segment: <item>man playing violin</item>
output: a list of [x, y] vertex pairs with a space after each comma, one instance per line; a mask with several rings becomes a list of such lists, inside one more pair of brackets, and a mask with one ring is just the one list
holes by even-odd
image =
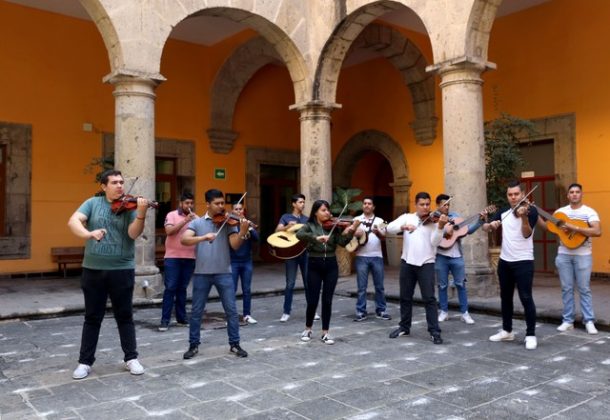
[[[461, 239], [458, 239], [452, 246], [446, 249], [438, 247], [435, 264], [435, 270], [438, 284], [440, 312], [438, 318], [439, 322], [444, 322], [449, 318], [448, 311], [448, 295], [449, 275], [450, 271], [453, 277], [453, 282], [457, 290], [462, 322], [469, 324], [475, 323], [468, 311], [468, 302], [466, 286], [465, 267], [464, 259], [462, 254]], [[439, 194], [436, 198], [436, 204], [439, 212], [448, 216], [451, 221], [460, 216], [459, 214], [450, 211], [449, 195], [444, 194]], [[470, 235], [483, 225], [486, 215], [482, 213], [480, 217], [473, 223], [468, 226], [467, 234]], [[448, 230], [448, 232], [453, 232], [453, 230]]]
[[384, 267], [381, 243], [381, 240], [385, 238], [385, 228], [381, 227], [383, 220], [374, 214], [375, 207], [372, 196], [367, 196], [362, 199], [363, 207], [363, 214], [357, 217], [356, 220], [360, 220], [361, 223], [354, 236], [360, 237], [363, 235], [369, 235], [365, 244], [356, 251], [355, 264], [357, 275], [357, 297], [355, 322], [359, 322], [365, 320], [368, 315], [366, 309], [366, 297], [369, 273], [371, 273], [375, 290], [375, 298], [376, 314], [377, 318], [385, 320], [391, 320], [391, 316], [386, 311], [386, 303], [384, 287]]
[[170, 323], [172, 310], [174, 306], [177, 326], [188, 326], [186, 308], [187, 288], [195, 267], [195, 246], [187, 246], [180, 244], [181, 236], [187, 229], [188, 224], [198, 216], [193, 212], [194, 202], [194, 195], [189, 192], [185, 192], [181, 195], [178, 208], [168, 213], [165, 219], [164, 226], [166, 234], [164, 264], [164, 282], [165, 288], [163, 296], [161, 321], [158, 330], [162, 332], [167, 331]]
[[[196, 245], [196, 261], [193, 279], [192, 306], [191, 318], [189, 324], [189, 349], [183, 354], [183, 359], [190, 359], [197, 354], [200, 341], [201, 322], [211, 287], [216, 286], [227, 320], [227, 331], [229, 339], [230, 351], [238, 357], [247, 357], [247, 352], [240, 347], [239, 320], [235, 298], [234, 286], [231, 271], [230, 248], [238, 250], [247, 237], [250, 223], [246, 218], [239, 219], [239, 228], [230, 226], [225, 222], [230, 215], [225, 213], [225, 205], [224, 194], [216, 189], [211, 189], [205, 192], [207, 211], [203, 217], [191, 221], [181, 238], [181, 244], [188, 246]], [[219, 224], [215, 223], [214, 218], [224, 220]]]
[[534, 257], [533, 234], [538, 218], [538, 212], [534, 206], [523, 205], [525, 197], [519, 181], [513, 181], [507, 185], [507, 197], [510, 207], [502, 209], [493, 216], [491, 221], [483, 225], [483, 231], [497, 230], [502, 225], [502, 240], [500, 258], [497, 270], [500, 285], [501, 299], [501, 309], [503, 321], [503, 327], [498, 333], [491, 336], [489, 340], [494, 342], [505, 341], [513, 341], [515, 337], [512, 331], [513, 303], [515, 285], [525, 312], [526, 328], [525, 347], [529, 350], [537, 349], [537, 339], [535, 335], [536, 319], [536, 309], [532, 292], [534, 269]]
[[398, 328], [390, 333], [389, 338], [396, 338], [400, 336], [409, 335], [412, 322], [412, 304], [415, 285], [419, 283], [422, 299], [425, 304], [426, 317], [429, 333], [434, 344], [442, 344], [441, 332], [438, 321], [438, 310], [434, 290], [435, 277], [434, 266], [436, 255], [436, 249], [442, 240], [443, 230], [448, 221], [447, 215], [441, 213], [437, 223], [431, 222], [430, 211], [431, 198], [427, 192], [419, 192], [415, 197], [416, 212], [403, 214], [387, 226], [387, 232], [392, 234], [403, 233], [403, 244], [399, 277], [401, 319]]
[[592, 248], [591, 237], [601, 237], [601, 224], [600, 219], [596, 211], [582, 203], [583, 192], [581, 184], [573, 183], [568, 188], [567, 196], [569, 204], [557, 210], [556, 213], [563, 213], [570, 219], [585, 221], [588, 227], [580, 227], [566, 222], [561, 227], [566, 233], [577, 232], [588, 238], [579, 248], [571, 249], [560, 243], [555, 261], [561, 283], [563, 307], [563, 317], [562, 324], [556, 330], [563, 332], [573, 329], [573, 325], [575, 318], [574, 285], [578, 288], [583, 321], [587, 332], [591, 334], [597, 334], [598, 332], [594, 324], [595, 319], [590, 286], [590, 279], [592, 268]]
[[68, 226], [78, 238], [87, 239], [82, 266], [81, 287], [84, 297], [85, 313], [80, 350], [79, 363], [73, 374], [73, 379], [82, 379], [88, 376], [95, 359], [95, 353], [99, 337], [100, 328], [106, 311], [106, 301], [110, 297], [114, 315], [117, 325], [126, 368], [131, 374], [138, 375], [144, 373], [144, 369], [137, 359], [136, 338], [133, 316], [132, 303], [135, 278], [135, 239], [143, 232], [146, 213], [150, 201], [138, 196], [136, 211], [113, 212], [112, 203], [124, 196], [124, 180], [120, 171], [112, 169], [102, 173], [101, 178], [102, 195], [88, 198], [69, 219]]

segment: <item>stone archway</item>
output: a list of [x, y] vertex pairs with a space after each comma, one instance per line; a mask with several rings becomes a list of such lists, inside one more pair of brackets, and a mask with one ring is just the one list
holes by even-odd
[[415, 120], [411, 123], [417, 143], [421, 145], [430, 145], [436, 137], [436, 128], [438, 120], [435, 114], [436, 110], [435, 92], [436, 92], [434, 75], [426, 72], [426, 68], [429, 63], [418, 47], [400, 32], [392, 28], [376, 24], [369, 24], [354, 41], [350, 48], [350, 52], [359, 49], [373, 50], [378, 54], [386, 58], [401, 74], [404, 82], [411, 94]]
[[226, 154], [230, 152], [238, 135], [232, 128], [235, 107], [242, 90], [255, 73], [267, 64], [276, 63], [282, 63], [280, 57], [270, 43], [262, 37], [255, 37], [237, 48], [225, 62], [216, 75], [212, 85], [211, 102], [210, 127], [207, 131], [211, 149], [215, 152]]
[[391, 167], [393, 175], [393, 182], [391, 185], [394, 191], [393, 217], [395, 217], [405, 212], [408, 207], [410, 186], [413, 184], [409, 178], [409, 173], [407, 161], [401, 148], [389, 135], [380, 131], [371, 129], [356, 134], [347, 142], [337, 156], [333, 166], [333, 182], [334, 186], [349, 186], [351, 180], [351, 176], [357, 163], [364, 154], [369, 151], [374, 151], [382, 155], [389, 163]]

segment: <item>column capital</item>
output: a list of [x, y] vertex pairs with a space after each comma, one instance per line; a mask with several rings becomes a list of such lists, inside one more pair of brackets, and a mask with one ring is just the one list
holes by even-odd
[[335, 103], [318, 100], [311, 101], [295, 104], [289, 106], [289, 110], [295, 110], [301, 113], [301, 118], [316, 119], [330, 119], [330, 114], [333, 110], [342, 108], [342, 105]]
[[495, 70], [497, 67], [495, 63], [482, 60], [479, 58], [468, 56], [463, 56], [431, 65], [426, 67], [426, 72], [435, 72], [439, 74], [442, 80], [440, 84], [441, 88], [448, 85], [456, 83], [471, 83], [482, 84], [481, 73], [488, 70]]
[[141, 73], [122, 70], [113, 72], [103, 78], [103, 82], [115, 85], [115, 89], [113, 93], [115, 97], [125, 95], [137, 95], [149, 97], [153, 99], [157, 96], [153, 92], [159, 84], [166, 80], [161, 74], [147, 75]]

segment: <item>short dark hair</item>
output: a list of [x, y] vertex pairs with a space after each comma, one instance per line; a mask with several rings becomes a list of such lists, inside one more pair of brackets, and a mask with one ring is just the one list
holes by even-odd
[[568, 189], [568, 191], [574, 187], [576, 187], [580, 189], [581, 192], [583, 189], [582, 185], [578, 183], [573, 183], [569, 185], [567, 191]]
[[521, 183], [520, 181], [515, 179], [516, 180], [512, 180], [507, 183], [507, 189], [512, 188], [519, 187], [521, 191], [522, 190], [524, 190], [521, 187]]
[[330, 210], [330, 205], [326, 200], [320, 199], [315, 201], [314, 202], [312, 206], [308, 222], [315, 223], [317, 224], [317, 220], [315, 216], [315, 214], [323, 204], [325, 206]]
[[300, 193], [292, 195], [291, 200], [292, 203], [296, 203], [299, 199], [306, 199], [305, 195], [304, 195]]
[[369, 195], [367, 195], [362, 198], [362, 202], [364, 202], [364, 200], [370, 200], [373, 204], [373, 205], [375, 204], [373, 196]]
[[441, 203], [442, 201], [446, 201], [450, 199], [450, 196], [446, 194], [442, 193], [436, 197], [435, 202], [437, 205]]
[[184, 191], [181, 195], [180, 197], [180, 201], [184, 201], [189, 199], [193, 199], [194, 201], [194, 197], [193, 193], [192, 193], [188, 191]]
[[429, 193], [425, 192], [418, 192], [415, 197], [415, 203], [416, 203], [421, 199], [431, 199]]
[[210, 189], [205, 192], [205, 200], [207, 203], [211, 203], [214, 199], [220, 198], [224, 198], [224, 196], [223, 192], [217, 189]]
[[119, 176], [123, 177], [121, 171], [114, 169], [109, 169], [105, 171], [100, 175], [100, 183], [106, 185], [107, 185], [109, 177], [112, 176]]

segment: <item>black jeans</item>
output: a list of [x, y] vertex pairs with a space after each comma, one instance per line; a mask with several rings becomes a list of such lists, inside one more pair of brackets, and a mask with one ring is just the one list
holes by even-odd
[[306, 323], [306, 327], [311, 328], [313, 324], [314, 318], [317, 308], [320, 294], [320, 290], [322, 290], [322, 308], [321, 317], [323, 330], [328, 330], [330, 323], [332, 307], [332, 301], [338, 278], [338, 269], [337, 262], [335, 257], [313, 257], [309, 256], [308, 260], [306, 298], [307, 296]]
[[92, 365], [95, 360], [95, 353], [98, 341], [101, 324], [105, 315], [107, 299], [110, 298], [115, 319], [118, 327], [122, 349], [125, 355], [124, 361], [137, 358], [135, 328], [133, 320], [132, 302], [135, 277], [134, 269], [120, 270], [96, 270], [83, 268], [81, 280], [81, 287], [83, 291], [85, 304], [85, 318], [82, 333], [79, 363], [88, 365]]
[[519, 297], [524, 309], [526, 324], [526, 336], [535, 336], [536, 316], [536, 309], [532, 292], [534, 269], [534, 260], [528, 260], [509, 262], [500, 259], [498, 265], [497, 273], [499, 278], [501, 298], [501, 309], [503, 321], [503, 329], [508, 332], [512, 332], [513, 304], [513, 297], [516, 284]]
[[435, 263], [430, 263], [419, 266], [408, 264], [402, 259], [399, 276], [400, 294], [400, 304], [401, 320], [399, 324], [403, 329], [410, 331], [412, 320], [412, 310], [414, 289], [416, 284], [419, 284], [422, 297], [425, 305], [426, 317], [428, 328], [428, 332], [432, 335], [440, 334], [441, 331], [438, 322], [438, 315], [437, 302], [435, 296]]

